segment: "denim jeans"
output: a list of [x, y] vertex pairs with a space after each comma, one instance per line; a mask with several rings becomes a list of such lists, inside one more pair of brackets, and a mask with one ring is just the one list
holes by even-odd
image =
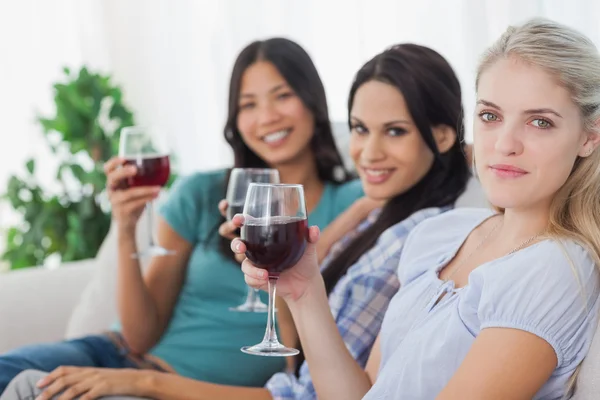
[[127, 350], [119, 349], [107, 335], [96, 335], [50, 344], [41, 344], [23, 347], [0, 355], [0, 395], [2, 394], [12, 379], [24, 370], [34, 369], [45, 372], [50, 372], [60, 366], [102, 367], [109, 368], [138, 368], [138, 366], [127, 357]]

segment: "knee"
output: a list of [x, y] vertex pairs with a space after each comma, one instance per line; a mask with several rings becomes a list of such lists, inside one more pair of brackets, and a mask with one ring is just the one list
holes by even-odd
[[3, 399], [29, 399], [39, 394], [39, 390], [37, 390], [37, 382], [48, 374], [37, 370], [25, 370], [16, 375], [6, 388], [4, 392]]

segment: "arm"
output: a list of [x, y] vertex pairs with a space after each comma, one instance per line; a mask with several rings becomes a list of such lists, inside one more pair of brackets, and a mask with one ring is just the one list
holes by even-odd
[[489, 328], [483, 330], [474, 342], [465, 359], [447, 385], [435, 400], [454, 400], [487, 399], [492, 400], [515, 399], [531, 399], [549, 378], [557, 364], [557, 357], [553, 349], [546, 341], [531, 333], [515, 329]]
[[[319, 234], [317, 226], [309, 229], [308, 245], [302, 258], [294, 267], [280, 274], [277, 285], [280, 296], [285, 299], [289, 307], [298, 331], [319, 399], [361, 399], [371, 386], [370, 378], [354, 359], [346, 347], [331, 313], [322, 277], [318, 265], [316, 244]], [[248, 259], [242, 263], [242, 269], [246, 276], [246, 281], [250, 286], [263, 289], [267, 287], [268, 275], [266, 271], [252, 265]], [[245, 253], [245, 244], [236, 238], [232, 243], [232, 250], [239, 254]]]
[[323, 281], [319, 279], [308, 288], [300, 299], [296, 301], [288, 301], [300, 338], [308, 365], [309, 365], [314, 387], [319, 399], [362, 399], [372, 385], [371, 377], [360, 366], [348, 351], [330, 311]]
[[28, 393], [38, 394], [38, 400], [56, 399], [59, 395], [61, 400], [106, 398], [113, 396], [120, 398], [124, 396], [132, 396], [136, 398], [150, 398], [160, 400], [205, 400], [222, 399], [269, 400], [273, 398], [265, 388], [240, 387], [221, 385], [198, 381], [171, 373], [167, 373], [150, 370], [95, 368], [69, 367], [60, 367], [49, 374], [35, 375], [35, 380], [30, 379], [31, 374], [18, 376], [16, 384], [22, 387]]
[[378, 201], [373, 200], [366, 197], [357, 200], [326, 227], [320, 236], [317, 246], [317, 252], [319, 265], [324, 260], [332, 246], [365, 219], [366, 219], [370, 212], [383, 205], [383, 203]]
[[138, 260], [130, 256], [137, 251], [135, 239], [136, 226], [147, 202], [154, 200], [159, 195], [160, 187], [139, 187], [129, 188], [123, 187], [124, 180], [136, 174], [136, 168], [132, 166], [123, 167], [124, 159], [113, 158], [104, 165], [107, 176], [108, 195], [111, 202], [113, 219], [118, 228], [118, 249], [117, 304], [122, 326], [122, 333], [134, 353], [144, 353], [159, 340], [170, 318], [173, 308], [182, 286], [185, 270], [192, 245], [178, 234], [163, 220], [159, 219], [158, 234], [159, 242], [176, 252], [174, 256], [156, 257], [152, 260], [147, 277], [143, 278]]
[[161, 218], [159, 218], [158, 231], [158, 242], [164, 246], [175, 251], [174, 255], [153, 258], [144, 279], [138, 260], [131, 257], [131, 254], [137, 251], [134, 235], [129, 232], [119, 231], [119, 262], [117, 291], [118, 309], [122, 327], [122, 333], [130, 348], [136, 353], [141, 354], [145, 353], [159, 341], [170, 319], [184, 280], [186, 268], [192, 245], [180, 236]]

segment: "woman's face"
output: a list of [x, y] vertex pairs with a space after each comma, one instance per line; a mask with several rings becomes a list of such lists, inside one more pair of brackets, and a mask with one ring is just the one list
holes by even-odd
[[293, 162], [310, 150], [309, 145], [313, 135], [315, 123], [313, 114], [291, 88], [273, 64], [267, 61], [258, 61], [247, 68], [242, 77], [239, 98], [239, 110], [237, 118], [237, 126], [242, 138], [249, 148], [268, 164], [274, 167], [288, 163]]
[[525, 208], [542, 205], [547, 208], [556, 193], [564, 184], [572, 171], [576, 157], [587, 155], [588, 149], [595, 146], [583, 129], [579, 109], [572, 100], [569, 91], [557, 82], [554, 77], [542, 69], [523, 62], [515, 58], [500, 59], [482, 73], [478, 86], [478, 98], [474, 122], [474, 154], [478, 176], [490, 202], [499, 208]]
[[419, 182], [428, 172], [434, 162], [434, 155], [423, 139], [421, 134], [414, 123], [403, 96], [394, 86], [377, 81], [369, 81], [360, 86], [355, 94], [350, 116], [351, 132], [350, 152], [361, 180], [365, 194], [371, 198], [385, 201], [405, 192]]

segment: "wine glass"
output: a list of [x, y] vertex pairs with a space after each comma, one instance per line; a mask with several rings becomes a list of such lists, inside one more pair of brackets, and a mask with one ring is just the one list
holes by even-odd
[[[227, 190], [226, 199], [228, 203], [227, 214], [227, 219], [230, 221], [237, 214], [241, 214], [243, 211], [244, 204], [249, 184], [253, 182], [260, 183], [279, 183], [279, 172], [275, 169], [243, 168], [234, 168], [231, 172]], [[228, 310], [238, 312], [268, 312], [268, 306], [261, 301], [259, 291], [248, 286], [247, 291], [246, 299], [244, 303], [236, 307], [232, 307]]]
[[[128, 178], [125, 183], [127, 187], [152, 186], [165, 186], [170, 176], [170, 169], [169, 152], [165, 137], [154, 130], [139, 126], [130, 126], [122, 129], [120, 137], [119, 156], [125, 159], [125, 165], [134, 165], [137, 169], [136, 175]], [[148, 215], [149, 225], [148, 235], [149, 247], [145, 251], [132, 254], [134, 258], [149, 256], [161, 256], [175, 254], [170, 250], [166, 249], [155, 243], [153, 235], [154, 230], [153, 217], [153, 201], [146, 203], [146, 211]]]
[[268, 270], [268, 286], [269, 294], [268, 315], [266, 331], [262, 342], [256, 345], [243, 347], [241, 351], [249, 354], [265, 356], [292, 356], [298, 354], [298, 350], [286, 347], [279, 343], [275, 328], [275, 314], [274, 310], [276, 290], [276, 283], [280, 273], [294, 266], [301, 258], [307, 245], [308, 227], [303, 185], [250, 183], [248, 189], [243, 212], [245, 220], [241, 230], [241, 239], [246, 245], [246, 256], [256, 267]]

